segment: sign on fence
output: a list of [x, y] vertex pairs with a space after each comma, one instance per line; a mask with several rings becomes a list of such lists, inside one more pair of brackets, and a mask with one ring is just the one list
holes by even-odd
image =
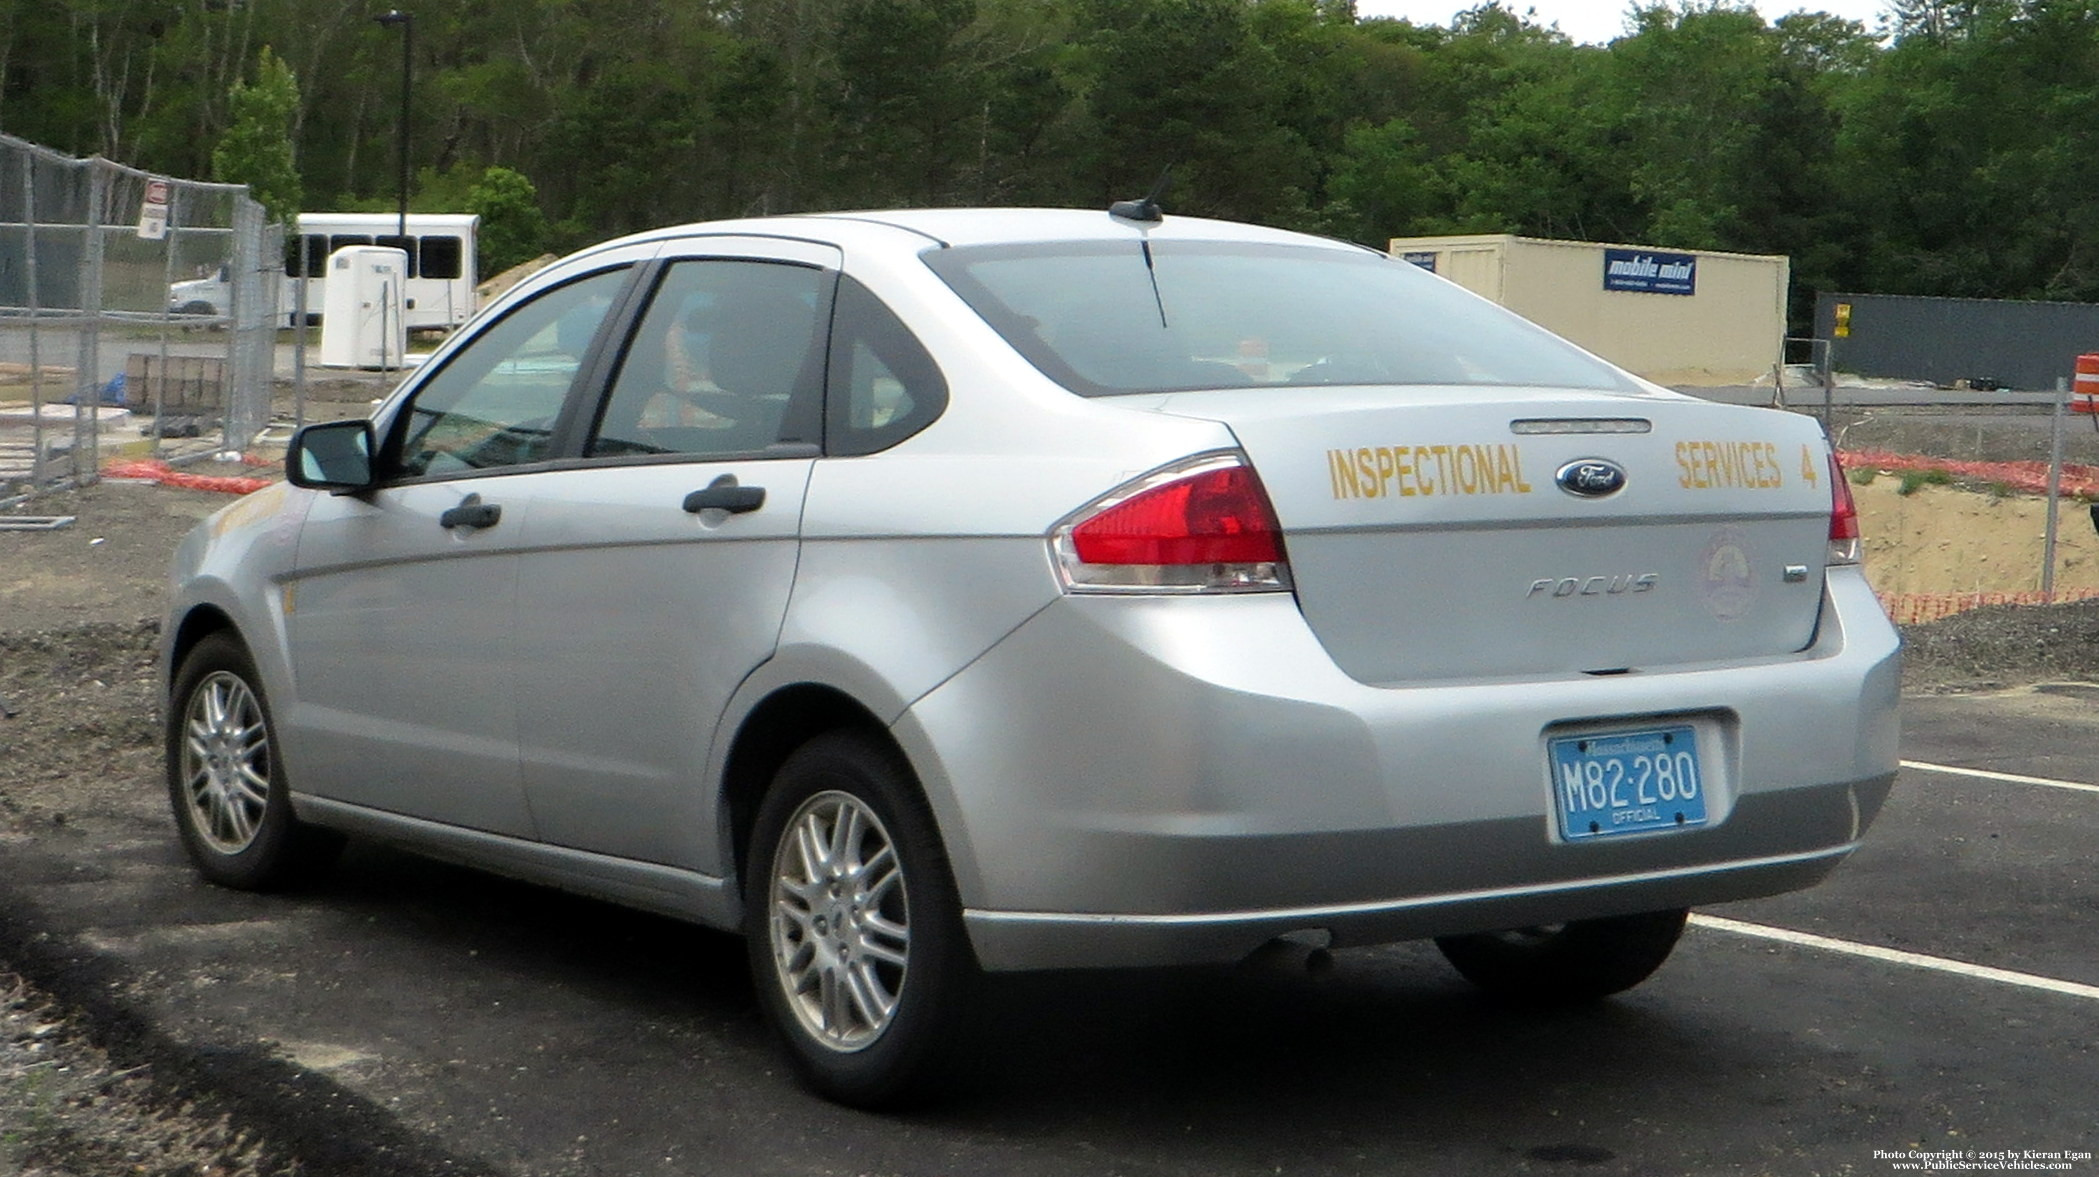
[[169, 183], [163, 179], [152, 179], [147, 181], [137, 228], [137, 235], [140, 239], [157, 241], [166, 238], [169, 212]]

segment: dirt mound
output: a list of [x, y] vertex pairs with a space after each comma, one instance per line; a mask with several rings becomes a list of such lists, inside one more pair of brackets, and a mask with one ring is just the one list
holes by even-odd
[[[1854, 472], [1854, 493], [1860, 512], [1866, 575], [1898, 622], [1925, 620], [1953, 610], [1929, 607], [1956, 595], [2035, 593], [2041, 588], [2048, 506], [2044, 497], [2014, 493], [1999, 488], [1928, 484], [1867, 470]], [[2081, 501], [2065, 499], [2058, 510], [2054, 589], [2070, 596], [2099, 594], [2099, 531]], [[1958, 603], [1962, 608], [1981, 602], [1971, 600]]]
[[1985, 690], [2021, 683], [2051, 680], [2091, 681], [2099, 678], [2099, 599], [2044, 606], [1996, 606], [1974, 609], [1933, 623], [1903, 627], [1905, 689], [1928, 691]]

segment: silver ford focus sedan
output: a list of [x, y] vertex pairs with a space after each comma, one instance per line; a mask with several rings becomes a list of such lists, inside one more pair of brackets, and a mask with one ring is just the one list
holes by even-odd
[[1898, 637], [1863, 580], [1849, 488], [1811, 419], [1702, 402], [1647, 384], [1413, 265], [1332, 240], [1172, 215], [1136, 202], [1108, 211], [977, 210], [814, 215], [692, 225], [611, 241], [549, 267], [484, 311], [365, 419], [308, 426], [290, 446], [288, 481], [219, 512], [180, 547], [166, 632], [168, 781], [181, 840], [205, 877], [248, 889], [300, 880], [353, 834], [745, 934], [757, 991], [799, 1075], [834, 1100], [893, 1107], [951, 1073], [986, 972], [1233, 961], [1279, 939], [1324, 948], [1433, 937], [1465, 977], [1506, 998], [1591, 999], [1636, 985], [1666, 959], [1692, 907], [1817, 883], [1858, 845], [1896, 773]]

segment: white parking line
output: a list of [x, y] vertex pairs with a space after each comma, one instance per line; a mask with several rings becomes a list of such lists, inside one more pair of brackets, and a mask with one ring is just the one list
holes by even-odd
[[1973, 978], [2089, 999], [2099, 1000], [2099, 987], [2026, 973], [1973, 964], [1951, 959], [1892, 949], [1703, 914], [1695, 912], [1690, 918], [1693, 925], [1744, 936], [1812, 948]]
[[1997, 772], [1905, 760], [1900, 760], [1901, 767], [1918, 771], [1965, 776], [2011, 783], [2035, 785], [2099, 794], [2099, 785], [2059, 780], [2055, 779]]

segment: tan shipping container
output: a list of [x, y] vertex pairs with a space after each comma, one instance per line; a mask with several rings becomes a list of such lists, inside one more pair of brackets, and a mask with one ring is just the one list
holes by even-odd
[[[1782, 358], [1790, 261], [1787, 257], [1529, 238], [1508, 234], [1391, 239], [1389, 252], [1421, 265], [1433, 261], [1434, 272], [1515, 312], [1642, 377], [1666, 385], [1743, 385], [1768, 374]], [[1654, 271], [1682, 258], [1696, 259], [1692, 273], [1674, 285], [1691, 285], [1690, 294], [1609, 288], [1626, 280], [1606, 277], [1610, 263], [1617, 260], [1622, 272]], [[1671, 287], [1666, 269], [1658, 287]]]

